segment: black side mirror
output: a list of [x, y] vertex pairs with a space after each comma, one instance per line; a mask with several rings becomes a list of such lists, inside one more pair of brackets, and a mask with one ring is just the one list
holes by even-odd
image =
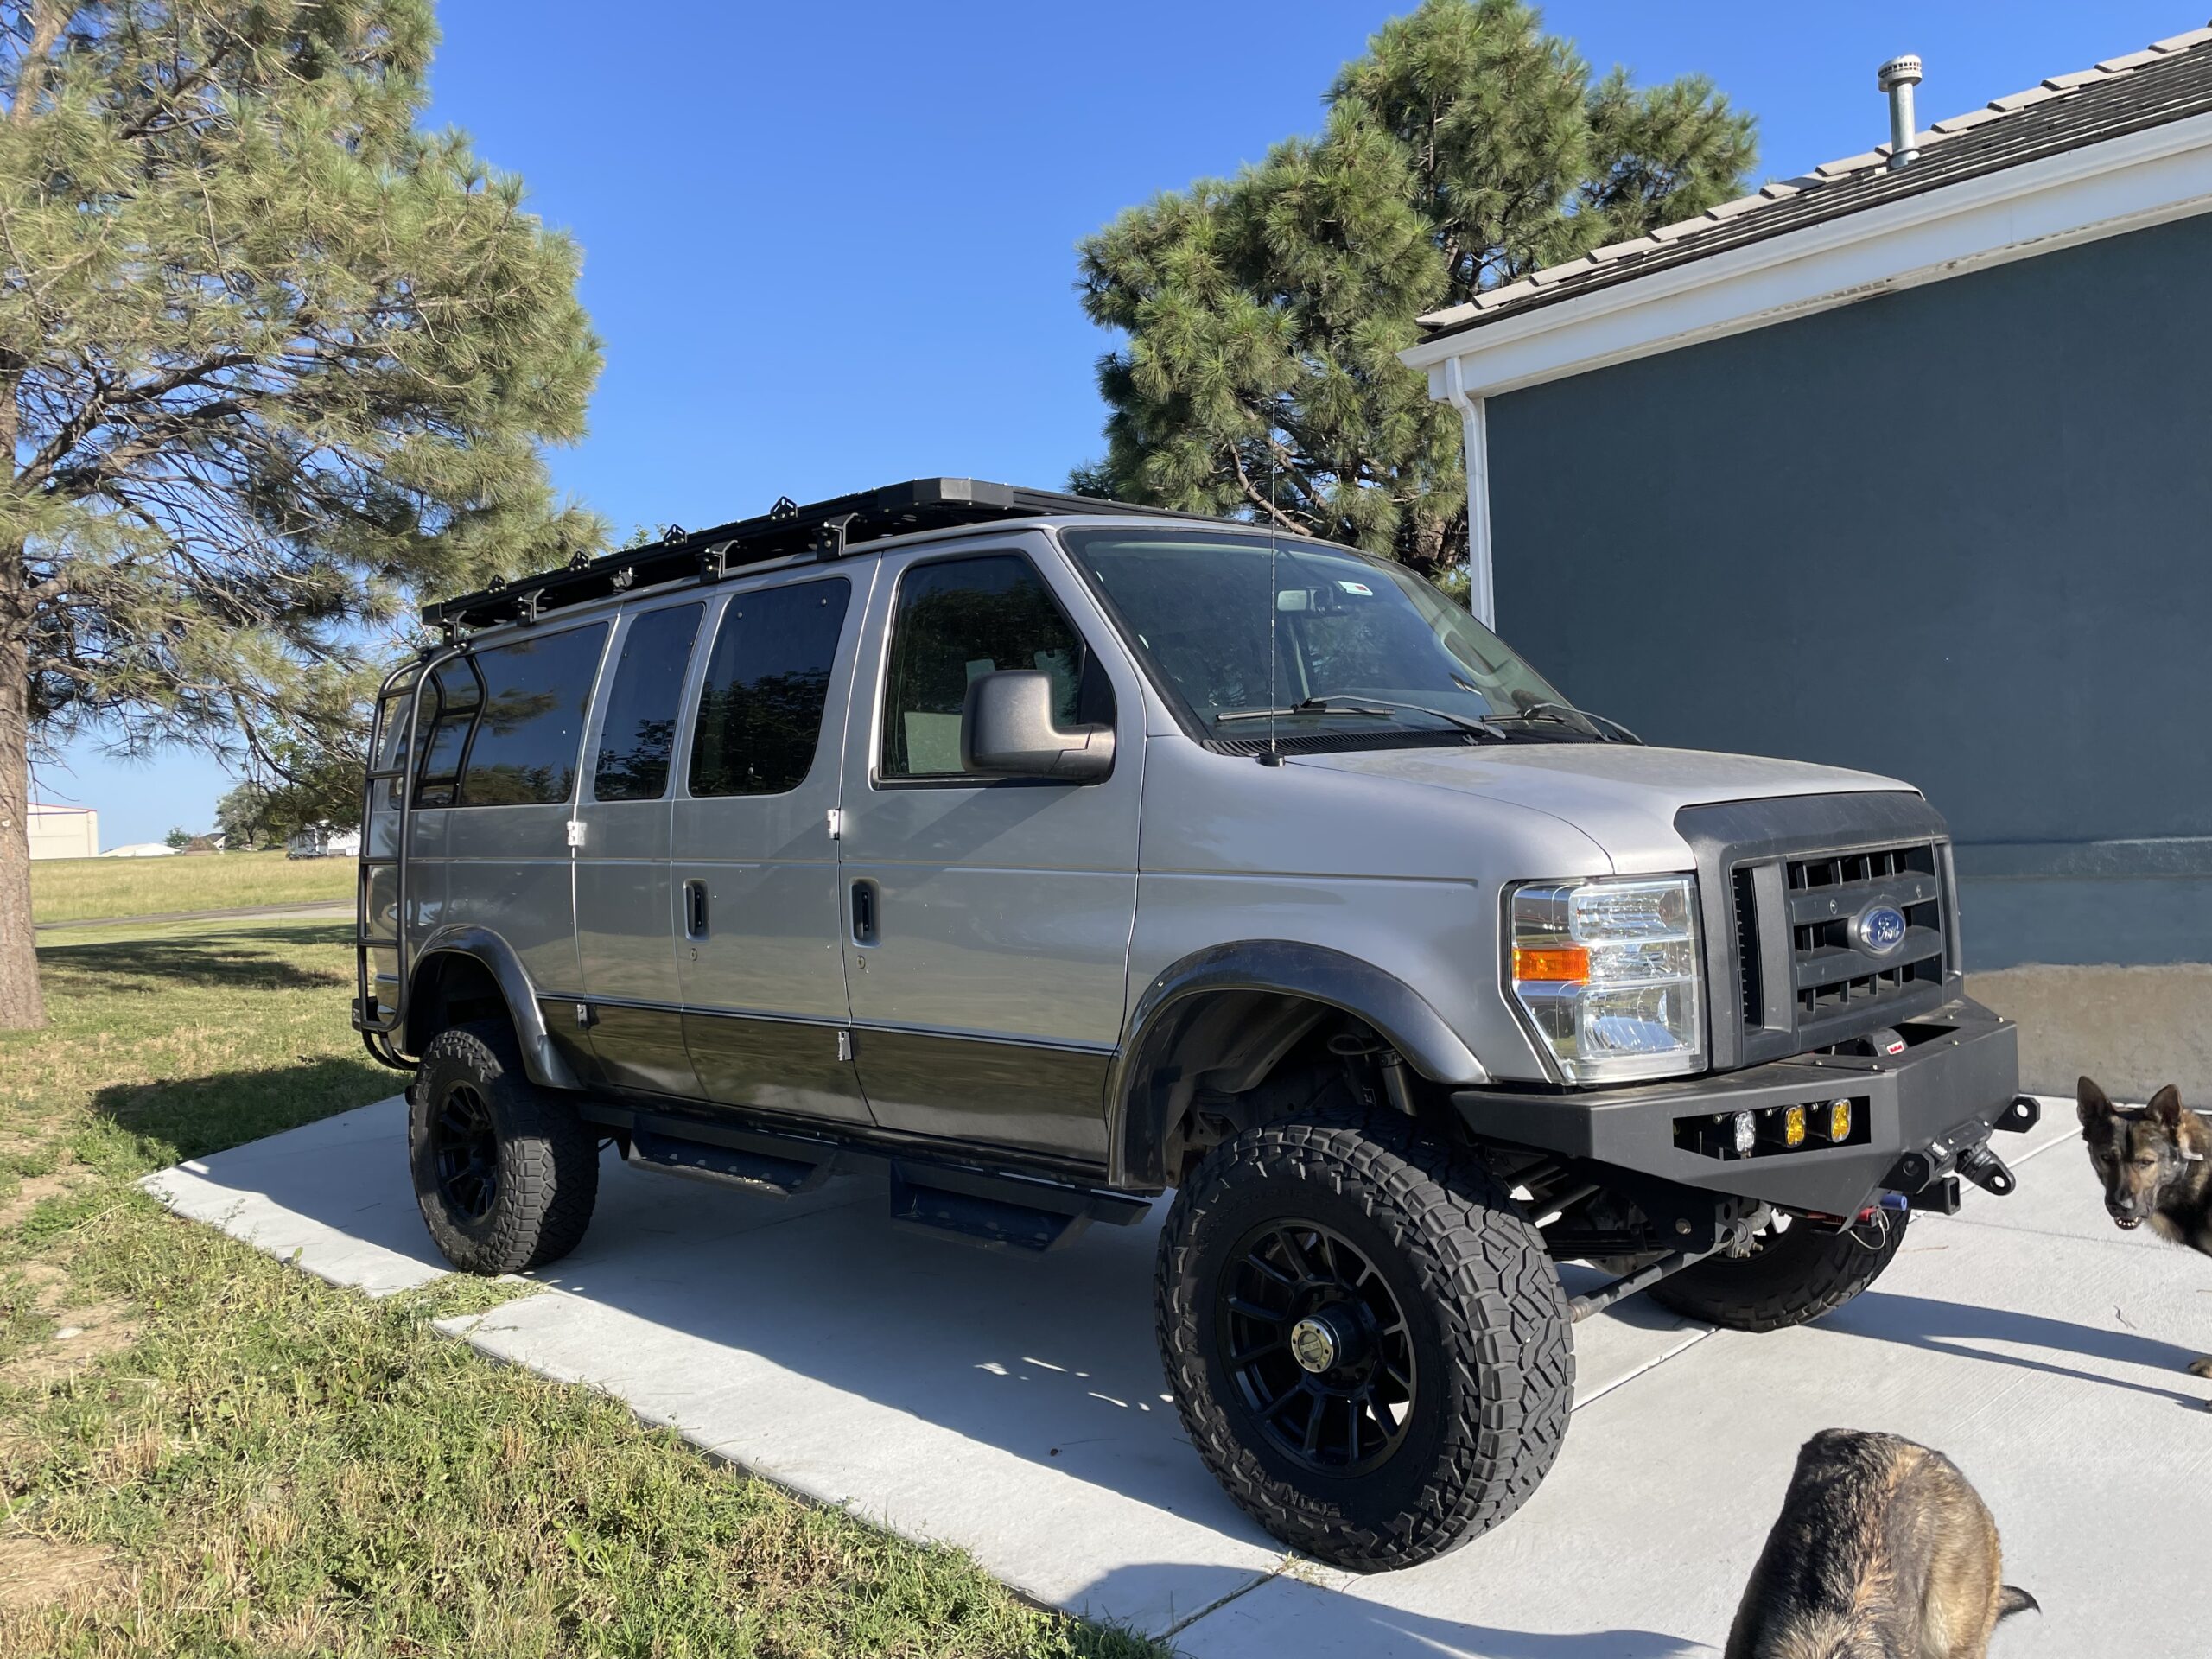
[[1054, 685], [1049, 674], [1037, 670], [1005, 670], [981, 675], [968, 685], [960, 729], [963, 772], [985, 776], [1040, 778], [1077, 784], [1105, 778], [1112, 769], [1116, 738], [1110, 724], [1062, 728], [1054, 721]]

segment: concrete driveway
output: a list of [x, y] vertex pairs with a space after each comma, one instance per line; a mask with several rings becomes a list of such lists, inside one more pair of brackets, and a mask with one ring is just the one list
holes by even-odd
[[[855, 1179], [786, 1201], [636, 1174], [608, 1157], [594, 1230], [538, 1294], [448, 1327], [489, 1356], [605, 1390], [720, 1456], [911, 1535], [961, 1544], [1001, 1577], [1046, 1602], [1159, 1634], [1196, 1659], [1464, 1655], [1491, 1659], [1647, 1659], [1717, 1650], [1803, 1439], [1825, 1426], [1884, 1428], [1944, 1449], [1980, 1488], [2003, 1529], [2008, 1579], [2033, 1591], [2046, 1611], [2007, 1624], [1999, 1656], [2173, 1656], [2205, 1651], [2212, 1599], [2194, 1544], [2212, 1535], [2212, 1387], [2182, 1374], [2190, 1357], [2212, 1349], [2212, 1262], [2110, 1226], [2077, 1141], [2070, 1102], [2050, 1102], [2037, 1133], [2001, 1141], [2022, 1179], [2009, 1201], [1975, 1196], [1958, 1218], [1921, 1219], [1881, 1284], [1818, 1326], [1763, 1338], [1707, 1331], [1637, 1299], [1580, 1328], [1577, 1413], [1559, 1465], [1532, 1501], [1503, 1527], [1440, 1563], [1364, 1580], [1289, 1558], [1226, 1501], [1181, 1436], [1154, 1357], [1149, 1299], [1154, 1227], [1096, 1228], [1061, 1254], [1024, 1261], [893, 1228], [880, 1190]], [[440, 1276], [407, 1183], [402, 1103], [396, 1098], [147, 1179], [164, 1201], [334, 1281], [383, 1294]]]

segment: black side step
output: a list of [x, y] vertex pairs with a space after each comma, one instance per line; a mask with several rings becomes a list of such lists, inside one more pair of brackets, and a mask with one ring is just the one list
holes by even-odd
[[894, 1221], [904, 1226], [948, 1234], [986, 1247], [1040, 1254], [1065, 1244], [1095, 1220], [1123, 1226], [1134, 1224], [1149, 1212], [1150, 1201], [1109, 1192], [1059, 1185], [968, 1168], [893, 1158], [891, 1161], [891, 1211]]
[[839, 1166], [840, 1150], [831, 1144], [757, 1135], [726, 1129], [717, 1131], [717, 1144], [679, 1138], [639, 1127], [630, 1134], [626, 1159], [632, 1165], [711, 1182], [790, 1196], [813, 1191], [825, 1183]]
[[1131, 1226], [1148, 1214], [1150, 1200], [1051, 1179], [931, 1161], [878, 1147], [759, 1127], [699, 1122], [586, 1096], [581, 1108], [587, 1121], [618, 1133], [626, 1143], [625, 1161], [639, 1167], [784, 1197], [812, 1192], [834, 1175], [887, 1168], [893, 1222], [988, 1247], [1039, 1254], [1066, 1243], [1093, 1221]]

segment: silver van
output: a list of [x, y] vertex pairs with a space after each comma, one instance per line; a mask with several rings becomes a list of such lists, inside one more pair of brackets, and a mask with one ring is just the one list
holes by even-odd
[[1725, 1326], [1765, 1331], [1815, 1318], [1865, 1289], [1896, 1255], [1913, 1211], [1955, 1209], [1963, 1181], [2012, 1191], [1991, 1132], [2031, 1127], [2010, 1025], [1965, 997], [1949, 836], [1920, 793], [1895, 780], [1794, 762], [1645, 747], [1616, 721], [1578, 708], [1465, 611], [1389, 560], [1242, 524], [950, 478], [797, 506], [426, 607], [441, 643], [393, 671], [380, 696], [366, 783], [355, 1021], [378, 1058], [410, 1071], [410, 1157], [435, 1243], [462, 1269], [519, 1272], [570, 1251], [588, 1224], [603, 1143], [634, 1166], [783, 1193], [873, 1167], [899, 1221], [1011, 1250], [1052, 1249], [1091, 1222], [1133, 1224], [1171, 1187], [1154, 1287], [1166, 1371], [1192, 1443], [1234, 1498], [1291, 1547], [1355, 1570], [1417, 1563], [1502, 1521], [1544, 1477], [1569, 1421], [1575, 1321], [1630, 1293]]

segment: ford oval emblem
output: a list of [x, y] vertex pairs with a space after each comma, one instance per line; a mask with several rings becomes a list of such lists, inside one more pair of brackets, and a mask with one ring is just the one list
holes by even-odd
[[1859, 944], [1870, 954], [1885, 956], [1895, 950], [1903, 944], [1907, 930], [1906, 918], [1901, 911], [1891, 906], [1881, 905], [1870, 907], [1859, 914], [1853, 926]]

